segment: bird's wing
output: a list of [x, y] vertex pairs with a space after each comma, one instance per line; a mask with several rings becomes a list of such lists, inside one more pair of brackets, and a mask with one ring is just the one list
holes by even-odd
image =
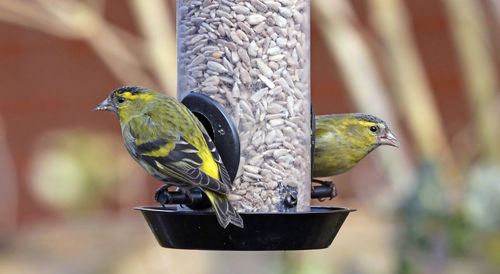
[[214, 191], [218, 193], [225, 194], [229, 193], [229, 187], [225, 184], [205, 173], [200, 167], [204, 163], [198, 154], [199, 150], [176, 132], [165, 132], [164, 128], [153, 122], [150, 116], [146, 115], [141, 115], [131, 119], [123, 129], [128, 130], [133, 137], [133, 141], [127, 144], [132, 148], [128, 150], [134, 152], [133, 156], [140, 161], [146, 162], [149, 168], [145, 168], [151, 173], [150, 167], [155, 171], [155, 177], [161, 176], [165, 176], [164, 180], [174, 179], [194, 187], [200, 187]]
[[326, 125], [317, 122], [316, 120], [315, 139], [315, 153], [326, 153], [329, 149], [325, 146], [329, 143], [325, 141], [325, 140], [329, 138], [332, 138], [332, 136], [327, 136], [331, 134], [331, 133], [326, 126]]
[[218, 165], [219, 175], [222, 183], [226, 184], [230, 189], [231, 185], [231, 182], [230, 177], [226, 168], [213, 142], [205, 128], [197, 118], [196, 119], [198, 127], [202, 132], [205, 140], [209, 149], [214, 160], [217, 164]]

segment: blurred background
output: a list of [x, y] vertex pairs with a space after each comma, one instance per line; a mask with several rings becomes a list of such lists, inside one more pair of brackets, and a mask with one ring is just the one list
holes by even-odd
[[500, 63], [500, 0], [350, 0], [311, 0], [311, 96], [317, 114], [352, 112], [372, 113], [386, 120], [401, 141], [401, 149], [383, 147], [372, 153], [351, 171], [334, 179], [340, 194], [336, 199], [321, 204], [357, 208], [347, 219], [330, 248], [312, 251], [262, 252], [210, 252], [164, 249], [158, 245], [141, 215], [132, 207], [153, 204], [153, 190], [160, 186], [130, 158], [123, 146], [118, 122], [113, 114], [91, 112], [92, 108], [116, 88], [125, 84], [146, 86], [172, 95], [176, 94], [175, 24], [175, 1], [37, 0], [12, 1], [0, 0], [0, 7], [0, 208], [0, 273], [276, 273], [500, 273], [500, 123], [499, 75]]

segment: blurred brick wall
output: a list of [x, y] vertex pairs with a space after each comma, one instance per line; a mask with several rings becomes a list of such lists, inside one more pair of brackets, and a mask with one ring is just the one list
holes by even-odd
[[94, 113], [90, 111], [107, 93], [119, 84], [109, 71], [84, 43], [77, 41], [69, 41], [56, 38], [38, 32], [0, 23], [0, 81], [2, 85], [0, 105], [0, 114], [5, 121], [9, 145], [14, 158], [18, 174], [20, 198], [20, 210], [21, 220], [28, 219], [45, 211], [33, 200], [26, 186], [28, 165], [35, 140], [45, 131], [67, 127], [85, 127], [101, 129], [119, 130], [119, 125], [109, 117], [99, 117]]

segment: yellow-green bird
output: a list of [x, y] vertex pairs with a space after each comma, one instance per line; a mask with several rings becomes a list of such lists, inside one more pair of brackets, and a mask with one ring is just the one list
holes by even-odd
[[[332, 176], [348, 171], [369, 153], [381, 145], [399, 146], [399, 142], [384, 121], [372, 115], [359, 113], [344, 114], [320, 115], [315, 117], [315, 142], [313, 172], [313, 178]], [[323, 182], [318, 180], [315, 181]]]
[[157, 179], [168, 185], [178, 186], [188, 194], [191, 188], [200, 187], [205, 193], [211, 202], [220, 225], [225, 228], [231, 223], [243, 229], [243, 220], [229, 202], [227, 196], [231, 187], [230, 177], [211, 139], [203, 126], [190, 110], [174, 98], [142, 87], [132, 86], [125, 86], [115, 90], [100, 104], [94, 109], [115, 112], [119, 118], [125, 145], [131, 156], [148, 172]]

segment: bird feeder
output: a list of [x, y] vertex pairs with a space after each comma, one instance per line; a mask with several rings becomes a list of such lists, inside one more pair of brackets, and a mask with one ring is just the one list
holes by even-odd
[[[238, 250], [273, 250], [325, 248], [329, 246], [351, 209], [328, 207], [311, 207], [311, 196], [316, 198], [332, 195], [323, 188], [311, 193], [312, 138], [311, 133], [313, 117], [310, 99], [310, 59], [309, 0], [276, 1], [254, 0], [249, 1], [231, 0], [177, 0], [177, 37], [178, 97], [201, 121], [211, 136], [233, 182], [232, 190], [228, 198], [244, 220], [245, 229], [230, 226], [224, 229], [219, 226], [213, 212], [181, 209], [177, 206], [140, 208], [159, 242], [164, 247], [195, 249]], [[192, 190], [191, 201], [184, 201], [184, 196], [178, 192], [165, 192], [164, 201], [183, 203], [194, 209], [201, 209], [207, 205], [200, 190]]]

